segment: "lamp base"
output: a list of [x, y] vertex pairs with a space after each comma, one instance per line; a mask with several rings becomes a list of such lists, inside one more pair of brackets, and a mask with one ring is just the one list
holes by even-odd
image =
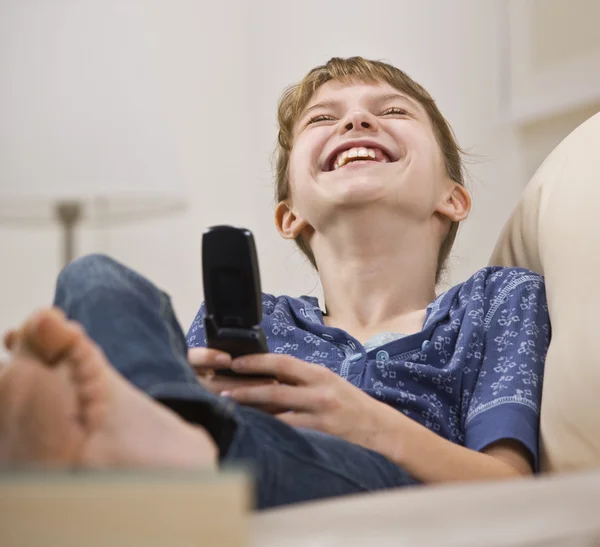
[[61, 201], [56, 203], [54, 208], [56, 217], [61, 224], [63, 235], [63, 267], [70, 263], [75, 258], [75, 229], [76, 225], [81, 219], [83, 215], [83, 203], [80, 201]]

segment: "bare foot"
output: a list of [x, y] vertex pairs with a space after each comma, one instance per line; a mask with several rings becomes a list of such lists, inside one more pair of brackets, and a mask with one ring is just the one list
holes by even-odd
[[14, 358], [0, 374], [0, 465], [29, 466], [33, 465], [69, 467], [116, 468], [196, 468], [217, 466], [217, 449], [213, 440], [203, 428], [190, 425], [131, 385], [112, 368], [100, 348], [93, 343], [78, 324], [67, 320], [60, 311], [53, 309], [38, 312], [16, 333], [6, 341], [13, 351]]
[[18, 334], [15, 330], [5, 338], [6, 347], [14, 352], [14, 357], [0, 370], [0, 464], [4, 466], [8, 464], [12, 467], [37, 465], [65, 467], [71, 464], [76, 458], [83, 444], [84, 432], [77, 419], [78, 409], [76, 393], [72, 386], [68, 368], [40, 366], [39, 358], [25, 342], [17, 349], [17, 338], [29, 339], [38, 317], [34, 316]]

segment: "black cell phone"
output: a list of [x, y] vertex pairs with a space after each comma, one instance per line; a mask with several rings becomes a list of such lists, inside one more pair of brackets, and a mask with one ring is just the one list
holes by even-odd
[[[253, 235], [248, 229], [224, 225], [208, 227], [203, 233], [202, 250], [203, 279], [206, 311], [204, 323], [208, 347], [226, 352], [234, 358], [250, 354], [267, 353], [268, 349], [264, 333], [260, 325], [262, 318], [262, 304], [261, 287], [257, 254]], [[254, 378], [266, 377], [262, 375], [242, 375], [228, 369], [215, 370], [215, 374], [238, 377], [247, 376]]]

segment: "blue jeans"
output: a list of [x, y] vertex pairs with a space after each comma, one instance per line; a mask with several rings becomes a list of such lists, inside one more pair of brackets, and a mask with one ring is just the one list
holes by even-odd
[[80, 322], [94, 341], [102, 348], [112, 365], [131, 383], [190, 422], [201, 425], [212, 435], [219, 449], [221, 464], [244, 462], [254, 471], [256, 507], [260, 509], [303, 501], [416, 484], [404, 470], [380, 454], [330, 435], [310, 430], [293, 428], [267, 413], [244, 406], [210, 393], [198, 382], [188, 362], [185, 337], [174, 315], [168, 296], [143, 277], [103, 255], [91, 255], [79, 259], [67, 266], [59, 275], [54, 304], [64, 310], [69, 318]]

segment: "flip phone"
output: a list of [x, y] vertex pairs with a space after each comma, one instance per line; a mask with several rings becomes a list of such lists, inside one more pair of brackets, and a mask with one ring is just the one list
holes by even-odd
[[[203, 233], [202, 248], [203, 280], [206, 312], [204, 323], [208, 347], [229, 353], [234, 358], [248, 354], [267, 353], [268, 349], [264, 333], [260, 325], [262, 318], [262, 304], [261, 287], [257, 255], [253, 235], [248, 229], [223, 225], [210, 227]], [[239, 377], [243, 375], [228, 369], [215, 370], [215, 374]], [[254, 378], [265, 376], [252, 374], [247, 376]]]

